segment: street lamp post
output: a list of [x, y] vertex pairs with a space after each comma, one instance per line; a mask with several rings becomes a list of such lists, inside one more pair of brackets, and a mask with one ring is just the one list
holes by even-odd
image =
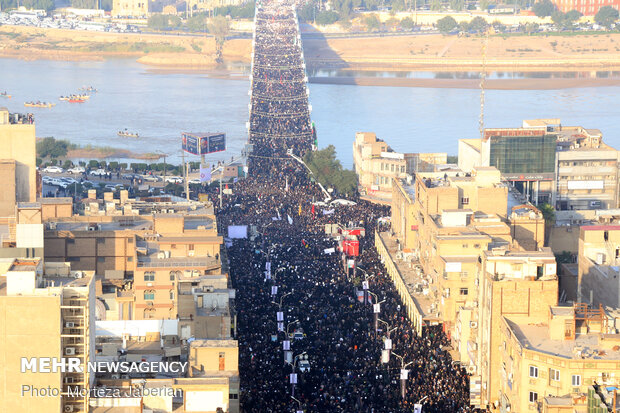
[[307, 360], [308, 356], [307, 355], [307, 351], [295, 356], [293, 363], [293, 368], [292, 372], [290, 376], [290, 380], [292, 388], [292, 397], [294, 397], [295, 393], [295, 386], [297, 383], [297, 379], [296, 366], [297, 360], [301, 358]]
[[401, 396], [403, 400], [405, 399], [406, 391], [406, 381], [408, 377], [408, 373], [409, 371], [405, 368], [408, 366], [414, 363], [412, 361], [406, 364], [404, 362], [404, 358], [401, 356], [397, 354], [392, 352], [391, 354], [397, 357], [401, 360], [401, 369], [400, 373], [401, 387]]
[[303, 413], [302, 406], [302, 402], [294, 397], [295, 396], [291, 396], [292, 399], [298, 403], [298, 411], [297, 409], [296, 413]]
[[375, 337], [376, 339], [378, 327], [378, 318], [380, 311], [380, 305], [386, 301], [387, 300], [378, 301], [378, 295], [370, 291], [367, 292], [372, 295], [374, 297], [373, 310], [374, 325]]
[[292, 294], [293, 292], [291, 291], [281, 296], [279, 302], [271, 301], [271, 303], [278, 305], [279, 312], [280, 310], [281, 312], [282, 304], [282, 300], [287, 296]]

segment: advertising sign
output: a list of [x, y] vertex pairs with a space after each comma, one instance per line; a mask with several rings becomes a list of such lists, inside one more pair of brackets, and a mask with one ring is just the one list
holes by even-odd
[[182, 148], [185, 152], [196, 155], [200, 155], [198, 141], [198, 137], [194, 135], [186, 133], [182, 133]]
[[217, 152], [226, 151], [226, 135], [223, 133], [215, 133], [213, 134], [205, 134], [200, 137], [201, 154], [207, 154]]

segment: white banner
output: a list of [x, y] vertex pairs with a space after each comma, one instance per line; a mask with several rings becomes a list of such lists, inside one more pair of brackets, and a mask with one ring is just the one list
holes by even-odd
[[335, 248], [331, 247], [333, 248], [324, 249], [324, 254], [330, 254], [335, 253]]
[[244, 239], [247, 238], [247, 225], [230, 225], [232, 226], [228, 226], [228, 237], [233, 239], [238, 238]]
[[201, 166], [200, 169], [200, 182], [202, 183], [209, 182], [211, 179], [211, 169], [209, 165], [205, 165], [207, 166]]
[[336, 211], [333, 209], [329, 210], [322, 210], [323, 215], [329, 215], [334, 213]]

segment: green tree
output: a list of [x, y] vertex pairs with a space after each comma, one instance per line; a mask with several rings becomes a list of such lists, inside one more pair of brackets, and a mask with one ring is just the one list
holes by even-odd
[[480, 0], [479, 5], [480, 6], [480, 10], [484, 11], [488, 9], [490, 2], [489, 4], [489, 0]]
[[364, 18], [364, 23], [368, 31], [376, 31], [381, 27], [381, 23], [377, 15], [373, 13], [368, 15]]
[[480, 16], [475, 16], [469, 23], [469, 29], [470, 31], [474, 31], [478, 33], [481, 33], [487, 30], [488, 26], [487, 22], [484, 18]]
[[354, 171], [343, 169], [341, 163], [337, 160], [336, 155], [335, 147], [331, 145], [326, 148], [318, 151], [310, 152], [305, 156], [304, 161], [313, 173], [315, 179], [323, 185], [329, 187], [333, 187], [339, 194], [353, 194], [357, 192], [357, 176]]
[[566, 20], [570, 22], [572, 24], [576, 23], [579, 19], [583, 16], [582, 13], [576, 10], [569, 10], [565, 15]]
[[557, 263], [569, 263], [569, 264], [574, 262], [574, 254], [569, 251], [562, 251], [561, 253], [557, 254], [555, 254], [555, 256]]
[[147, 23], [149, 28], [157, 30], [167, 30], [179, 28], [181, 25], [181, 19], [177, 16], [166, 15], [159, 13], [150, 15]]
[[62, 140], [57, 140], [52, 137], [47, 137], [42, 139], [36, 143], [36, 148], [37, 156], [41, 158], [48, 158], [46, 157], [55, 158], [62, 157], [67, 155], [68, 150], [75, 146], [71, 145], [68, 141]]
[[438, 20], [436, 25], [438, 30], [443, 34], [447, 34], [453, 30], [457, 27], [457, 23], [455, 19], [451, 16], [447, 16]]
[[619, 11], [611, 6], [602, 6], [596, 14], [594, 18], [597, 24], [610, 28], [619, 18]]
[[537, 2], [533, 5], [532, 9], [536, 16], [540, 17], [544, 17], [551, 16], [556, 9], [554, 4], [549, 0], [542, 0]]
[[441, 1], [439, 0], [431, 0], [431, 2], [430, 6], [431, 10], [436, 11], [440, 11], [442, 7], [441, 6]]
[[215, 8], [214, 13], [215, 16], [229, 16], [233, 19], [251, 19], [254, 17], [255, 9], [255, 2], [251, 1], [253, 2], [248, 2], [242, 5], [236, 6], [226, 6]]
[[96, 9], [98, 5], [96, 0], [71, 0], [71, 6], [75, 8], [88, 9]]
[[557, 28], [563, 28], [565, 25], [565, 21], [566, 19], [565, 14], [558, 10], [557, 10], [552, 13], [551, 18], [554, 24]]
[[229, 33], [230, 29], [230, 24], [229, 20], [225, 17], [221, 16], [215, 16], [208, 21], [207, 27], [207, 31], [215, 37], [216, 45], [216, 62], [222, 62], [222, 52], [226, 37]]
[[339, 15], [337, 12], [333, 11], [329, 10], [331, 11], [321, 11], [316, 14], [316, 23], [320, 25], [328, 25], [336, 23], [339, 19]]
[[465, 1], [463, 0], [449, 0], [450, 8], [454, 11], [462, 11], [465, 7]]
[[185, 25], [189, 31], [196, 32], [202, 31], [206, 31], [206, 15], [202, 14], [196, 14], [186, 19]]
[[400, 22], [400, 27], [403, 29], [408, 30], [412, 30], [415, 28], [415, 24], [412, 18], [408, 17], [404, 17]]

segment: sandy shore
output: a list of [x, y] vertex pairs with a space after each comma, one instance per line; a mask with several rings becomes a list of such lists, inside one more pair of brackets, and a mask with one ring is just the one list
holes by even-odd
[[[449, 79], [401, 78], [359, 77], [354, 78], [346, 77], [310, 77], [309, 83], [372, 86], [408, 87], [437, 88], [480, 89], [480, 79]], [[601, 78], [553, 78], [549, 79], [486, 79], [485, 84], [485, 89], [490, 90], [534, 90], [559, 89], [589, 87], [620, 86], [620, 78], [611, 79]]]
[[[408, 70], [433, 71], [480, 71], [484, 65], [488, 71], [522, 72], [539, 71], [571, 71], [584, 72], [579, 78], [537, 79], [494, 79], [487, 82], [487, 89], [551, 89], [598, 86], [618, 86], [616, 79], [596, 79], [596, 71], [620, 71], [620, 33], [561, 36], [493, 36], [488, 39], [486, 60], [482, 56], [483, 38], [434, 35], [346, 38], [304, 38], [304, 52], [308, 68], [355, 70], [403, 71]], [[204, 71], [210, 76], [231, 79], [248, 79], [239, 73], [228, 72], [217, 67], [215, 60], [215, 41], [212, 37], [153, 34], [121, 34], [10, 26], [1, 26], [0, 31], [0, 57], [19, 58], [28, 60], [43, 59], [75, 61], [98, 60], [114, 57], [133, 58], [153, 69], [173, 72]], [[312, 83], [321, 83], [415, 87], [477, 88], [479, 81], [475, 79], [415, 79], [362, 77], [355, 78], [311, 78]], [[230, 39], [223, 46], [223, 59], [228, 62], [250, 63], [251, 39]]]
[[161, 158], [161, 155], [150, 153], [138, 153], [130, 151], [130, 150], [114, 148], [79, 148], [77, 149], [69, 150], [66, 156], [69, 159], [96, 159], [117, 158], [121, 158], [145, 160], [157, 160]]

